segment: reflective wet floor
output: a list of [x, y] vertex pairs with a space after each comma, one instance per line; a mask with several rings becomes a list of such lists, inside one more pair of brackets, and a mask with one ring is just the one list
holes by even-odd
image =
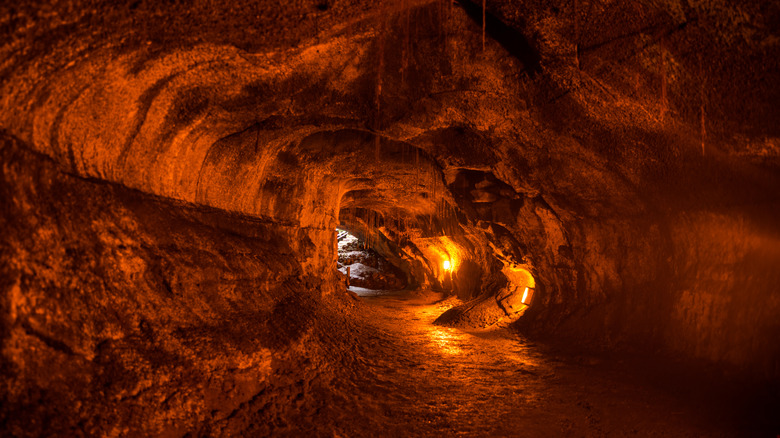
[[[372, 419], [389, 435], [448, 436], [745, 436], [766, 434], [770, 420], [746, 404], [746, 398], [732, 397], [713, 388], [694, 384], [674, 385], [674, 378], [659, 370], [643, 370], [641, 362], [587, 355], [570, 356], [530, 342], [507, 328], [473, 331], [433, 326], [433, 319], [455, 303], [430, 292], [361, 293], [367, 333], [372, 333], [360, 348], [359, 370], [351, 370], [336, 383], [359, 399], [365, 413], [380, 417]], [[349, 436], [349, 427], [342, 424], [342, 430]], [[351, 418], [359, 423], [361, 413]]]

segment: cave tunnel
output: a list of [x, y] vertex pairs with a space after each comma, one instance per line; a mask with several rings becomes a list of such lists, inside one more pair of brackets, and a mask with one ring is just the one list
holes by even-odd
[[780, 5], [771, 1], [580, 0], [489, 1], [397, 0], [196, 1], [188, 2], [29, 1], [0, 3], [0, 436], [25, 436], [761, 436], [780, 436], [780, 32]]

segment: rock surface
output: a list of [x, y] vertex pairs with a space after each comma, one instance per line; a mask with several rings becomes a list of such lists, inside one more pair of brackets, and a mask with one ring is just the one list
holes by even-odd
[[[527, 335], [596, 348], [659, 352], [772, 381], [780, 379], [780, 269], [780, 106], [779, 6], [770, 2], [593, 1], [579, 2], [489, 0], [482, 5], [469, 1], [275, 1], [169, 3], [64, 0], [0, 4], [0, 303], [3, 391], [0, 421], [11, 434], [179, 435], [188, 430], [217, 435], [232, 432], [221, 422], [246, 403], [269, 406], [253, 420], [275, 424], [291, 420], [286, 407], [303, 386], [309, 388], [318, 367], [336, 367], [320, 352], [352, 343], [347, 326], [354, 305], [337, 272], [336, 226], [362, 233], [377, 253], [401, 269], [409, 285], [445, 291], [464, 301], [440, 321], [466, 328], [508, 323]], [[527, 308], [516, 301], [530, 281], [534, 282], [533, 304]], [[310, 362], [301, 378], [296, 363]]]

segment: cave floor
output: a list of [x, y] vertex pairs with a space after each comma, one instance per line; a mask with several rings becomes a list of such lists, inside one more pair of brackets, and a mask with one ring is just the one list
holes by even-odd
[[352, 425], [342, 424], [334, 429], [350, 435], [361, 430], [361, 417], [382, 428], [388, 435], [543, 436], [742, 436], [765, 433], [769, 421], [742, 397], [707, 383], [680, 382], [686, 377], [669, 374], [641, 361], [600, 357], [596, 355], [568, 354], [530, 342], [507, 328], [473, 331], [434, 326], [432, 320], [455, 303], [432, 292], [396, 292], [379, 294], [364, 294], [361, 314], [369, 345], [363, 356], [345, 378], [349, 383], [342, 390], [353, 397], [362, 412], [353, 412]]

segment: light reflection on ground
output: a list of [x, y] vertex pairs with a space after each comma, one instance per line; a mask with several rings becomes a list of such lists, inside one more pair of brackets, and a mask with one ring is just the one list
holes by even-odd
[[[360, 337], [367, 340], [368, 348], [359, 356], [348, 356], [359, 361], [359, 365], [340, 369], [350, 373], [350, 379], [340, 380], [344, 397], [359, 397], [361, 408], [375, 413], [366, 418], [376, 419], [391, 436], [712, 436], [715, 430], [722, 436], [740, 436], [731, 432], [722, 433], [723, 427], [714, 422], [703, 422], [694, 415], [701, 410], [699, 404], [686, 405], [648, 385], [624, 378], [614, 379], [615, 368], [600, 369], [587, 359], [566, 358], [564, 362], [506, 328], [467, 331], [432, 325], [435, 318], [457, 303], [430, 292], [379, 291], [355, 290], [361, 297], [360, 315], [364, 317]], [[681, 414], [669, 416], [670, 409]]]
[[443, 386], [428, 393], [446, 397], [448, 403], [457, 405], [459, 411], [491, 403], [501, 406], [509, 396], [515, 401], [510, 406], [516, 407], [518, 402], [530, 403], [538, 399], [543, 391], [534, 389], [540, 383], [538, 378], [529, 381], [528, 376], [550, 373], [549, 367], [540, 366], [540, 362], [536, 351], [527, 347], [524, 339], [504, 328], [496, 328], [470, 331], [433, 325], [433, 321], [456, 302], [451, 299], [442, 301], [438, 296], [429, 292], [421, 295], [400, 291], [359, 291], [365, 303], [380, 314], [371, 322], [382, 328], [383, 332], [396, 334], [407, 350], [390, 353], [394, 360], [401, 355], [410, 353], [420, 365], [406, 368], [404, 378], [410, 381], [435, 382]]
[[465, 334], [456, 332], [456, 329], [437, 327], [433, 326], [429, 331], [429, 334], [432, 344], [446, 354], [460, 354], [462, 351], [459, 346]]

